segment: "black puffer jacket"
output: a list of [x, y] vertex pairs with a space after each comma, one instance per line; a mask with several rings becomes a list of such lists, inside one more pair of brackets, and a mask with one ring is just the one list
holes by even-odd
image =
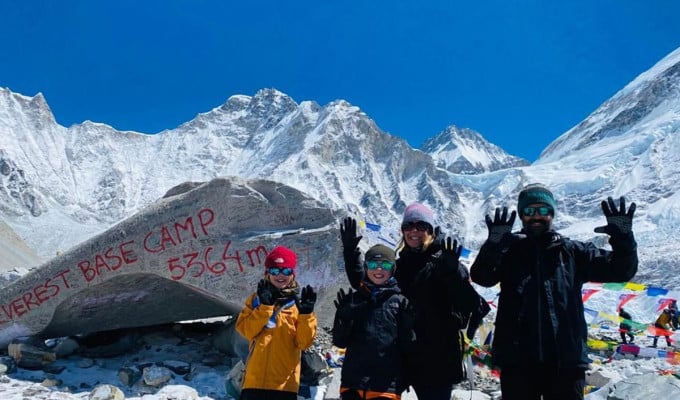
[[440, 387], [458, 383], [463, 380], [461, 330], [473, 312], [479, 307], [480, 297], [471, 285], [464, 267], [459, 265], [453, 269], [441, 264], [439, 247], [438, 242], [422, 252], [405, 247], [399, 254], [395, 276], [402, 290], [415, 307], [416, 317], [414, 328], [416, 335], [416, 349], [412, 354], [409, 363], [408, 377], [410, 385], [426, 387]]
[[592, 243], [585, 243], [564, 238], [555, 232], [548, 232], [537, 239], [523, 238], [497, 245], [486, 241], [471, 268], [471, 279], [486, 288], [501, 283], [492, 353], [495, 364], [499, 366], [521, 366], [530, 363], [555, 363], [562, 368], [579, 367], [585, 368], [589, 360], [586, 351], [587, 330], [581, 293], [583, 283], [591, 281], [598, 282], [626, 282], [636, 274], [638, 265], [637, 246], [632, 234], [610, 238], [613, 251], [596, 248]]
[[366, 282], [358, 292], [353, 292], [350, 298], [344, 299], [357, 305], [350, 318], [341, 318], [337, 312], [332, 330], [333, 344], [347, 349], [342, 369], [341, 387], [385, 393], [400, 394], [407, 387], [403, 375], [404, 355], [413, 350], [414, 335], [413, 330], [413, 312], [398, 287], [395, 280], [391, 279], [384, 285], [377, 287]]

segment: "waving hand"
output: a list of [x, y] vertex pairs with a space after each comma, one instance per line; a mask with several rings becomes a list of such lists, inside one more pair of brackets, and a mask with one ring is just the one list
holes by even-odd
[[516, 218], [516, 211], [512, 211], [508, 218], [508, 208], [503, 206], [502, 210], [496, 207], [493, 221], [489, 215], [485, 215], [485, 220], [489, 233], [487, 241], [495, 244], [500, 243], [502, 238], [507, 234], [510, 234]]
[[601, 206], [606, 219], [607, 225], [594, 228], [594, 232], [599, 233], [605, 233], [611, 236], [622, 235], [626, 235], [632, 232], [632, 221], [636, 208], [634, 201], [626, 212], [625, 198], [620, 196], [619, 204], [619, 208], [617, 208], [612, 197], [608, 197], [607, 201], [602, 201]]

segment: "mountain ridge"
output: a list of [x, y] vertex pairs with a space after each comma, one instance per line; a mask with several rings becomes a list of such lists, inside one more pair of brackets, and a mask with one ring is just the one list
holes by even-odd
[[[515, 208], [517, 191], [527, 183], [541, 182], [550, 186], [557, 198], [556, 228], [572, 238], [606, 244], [606, 238], [591, 231], [605, 221], [598, 204], [608, 196], [624, 196], [638, 203], [635, 225], [642, 261], [640, 277], [654, 283], [666, 278], [674, 262], [661, 256], [677, 250], [668, 239], [679, 238], [673, 227], [680, 221], [679, 164], [680, 103], [674, 97], [680, 82], [678, 49], [605, 102], [585, 120], [552, 142], [534, 164], [508, 154], [472, 130], [452, 126], [426, 140], [420, 149], [414, 149], [404, 140], [386, 133], [358, 107], [340, 99], [321, 106], [312, 100], [299, 103], [275, 89], [262, 89], [253, 96], [233, 95], [224, 103], [175, 128], [151, 135], [129, 131], [119, 132], [109, 126], [88, 121], [65, 128], [56, 123], [44, 97], [32, 98], [0, 89], [0, 130], [4, 136], [0, 150], [0, 216], [43, 257], [48, 257], [103, 230], [161, 197], [168, 189], [184, 182], [199, 182], [222, 176], [267, 179], [285, 183], [336, 209], [340, 209], [394, 232], [406, 205], [417, 200], [433, 208], [442, 229], [462, 239], [468, 248], [475, 250], [487, 236], [483, 216], [499, 206]], [[69, 226], [68, 235], [46, 235], [54, 226]]]

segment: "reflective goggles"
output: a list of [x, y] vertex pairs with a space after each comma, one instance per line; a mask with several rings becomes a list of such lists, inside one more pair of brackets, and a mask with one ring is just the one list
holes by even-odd
[[289, 276], [293, 274], [294, 270], [292, 268], [286, 267], [280, 268], [276, 267], [272, 267], [267, 269], [267, 273], [274, 276], [281, 274], [285, 276]]
[[412, 221], [410, 222], [406, 222], [401, 225], [401, 230], [404, 231], [410, 231], [414, 229], [421, 232], [428, 231], [432, 228], [431, 227], [427, 222], [419, 221]]
[[553, 215], [553, 210], [551, 207], [545, 206], [542, 206], [538, 207], [525, 207], [521, 210], [523, 216], [533, 216], [537, 214], [541, 216], [546, 216]]
[[385, 271], [391, 271], [394, 267], [394, 263], [389, 261], [384, 261], [368, 260], [370, 261], [366, 261], [366, 268], [369, 270], [375, 270], [379, 268], [383, 269]]

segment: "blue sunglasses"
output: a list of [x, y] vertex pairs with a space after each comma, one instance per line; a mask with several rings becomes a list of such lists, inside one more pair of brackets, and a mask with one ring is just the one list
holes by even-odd
[[527, 216], [533, 216], [537, 214], [541, 216], [545, 216], [552, 215], [554, 210], [550, 207], [546, 206], [541, 206], [539, 207], [525, 207], [520, 211], [522, 211], [522, 215]]
[[369, 270], [375, 270], [379, 268], [380, 268], [386, 271], [391, 271], [395, 264], [389, 261], [380, 261], [370, 260], [366, 262], [366, 268]]
[[280, 268], [277, 267], [267, 268], [267, 273], [274, 276], [281, 274], [285, 276], [289, 276], [293, 274], [293, 269], [288, 267]]

